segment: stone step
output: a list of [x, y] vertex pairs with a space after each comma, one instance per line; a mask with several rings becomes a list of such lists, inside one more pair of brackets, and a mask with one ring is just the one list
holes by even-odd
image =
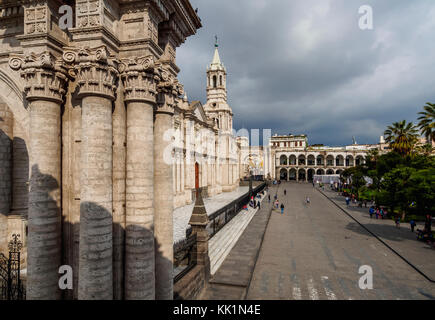
[[[226, 225], [210, 240], [209, 247], [209, 252], [211, 267], [211, 274], [213, 275], [218, 270], [220, 266], [228, 255], [258, 210], [248, 207], [248, 212], [241, 212], [235, 217]], [[260, 201], [262, 202], [265, 197], [264, 195]]]

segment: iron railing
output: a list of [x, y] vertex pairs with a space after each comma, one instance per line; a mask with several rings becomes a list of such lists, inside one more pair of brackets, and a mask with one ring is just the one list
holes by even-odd
[[251, 195], [252, 196], [255, 198], [257, 194], [264, 190], [266, 186], [266, 182], [263, 182], [253, 190], [252, 194], [246, 194], [233, 201], [210, 215], [209, 216], [209, 222], [207, 226], [207, 230], [211, 238], [229, 222], [240, 212], [243, 207], [249, 203]]
[[24, 300], [26, 299], [24, 286], [21, 280], [20, 275], [20, 258], [21, 260], [20, 252], [22, 248], [22, 243], [19, 239], [20, 235], [14, 235], [8, 245], [9, 253], [9, 257], [7, 258], [2, 254], [0, 252], [0, 300]]
[[196, 266], [196, 261], [195, 257], [196, 247], [197, 240], [196, 233], [190, 235], [186, 238], [178, 243], [174, 244], [174, 283], [175, 283], [185, 276], [190, 270]]

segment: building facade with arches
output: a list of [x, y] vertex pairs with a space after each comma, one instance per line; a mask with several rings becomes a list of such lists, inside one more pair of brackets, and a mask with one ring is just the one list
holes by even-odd
[[356, 144], [340, 147], [318, 146], [309, 146], [307, 135], [294, 135], [282, 136], [276, 135], [270, 138], [270, 144], [272, 161], [275, 165], [272, 174], [274, 179], [288, 181], [313, 181], [314, 175], [339, 175], [346, 169], [364, 163], [368, 151], [374, 149], [380, 149], [380, 144], [368, 145], [360, 145]]

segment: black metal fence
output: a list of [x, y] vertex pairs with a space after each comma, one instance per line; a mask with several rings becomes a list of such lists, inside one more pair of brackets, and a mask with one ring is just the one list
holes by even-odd
[[196, 266], [196, 262], [195, 255], [197, 239], [196, 233], [190, 235], [185, 239], [175, 244], [174, 245], [174, 284], [178, 281], [185, 275], [194, 267]]
[[207, 226], [207, 230], [211, 238], [220, 230], [239, 213], [242, 208], [249, 203], [251, 196], [257, 197], [255, 196], [264, 190], [266, 186], [265, 181], [253, 190], [252, 194], [246, 194], [233, 201], [224, 207], [221, 208], [209, 216], [209, 223]]
[[22, 243], [19, 239], [20, 235], [14, 234], [11, 240], [8, 245], [9, 253], [9, 257], [7, 258], [2, 254], [0, 252], [0, 300], [25, 300], [25, 289], [20, 276], [21, 267], [20, 262], [21, 257], [20, 252], [22, 248]]

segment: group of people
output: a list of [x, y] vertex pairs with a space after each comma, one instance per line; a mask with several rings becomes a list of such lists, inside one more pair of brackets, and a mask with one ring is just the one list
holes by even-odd
[[[387, 215], [387, 211], [385, 208], [379, 207], [371, 206], [369, 210], [369, 213], [371, 220], [374, 214], [376, 218], [377, 219], [384, 219]], [[399, 223], [400, 225], [400, 220]]]
[[[273, 206], [275, 209], [279, 209], [280, 207], [281, 211], [281, 214], [284, 214], [284, 209], [285, 207], [283, 203], [279, 204], [279, 202], [277, 194], [275, 194], [274, 198], [274, 202]], [[271, 199], [269, 193], [268, 198], [269, 204], [271, 200]], [[284, 195], [286, 195], [286, 190], [284, 190]]]

